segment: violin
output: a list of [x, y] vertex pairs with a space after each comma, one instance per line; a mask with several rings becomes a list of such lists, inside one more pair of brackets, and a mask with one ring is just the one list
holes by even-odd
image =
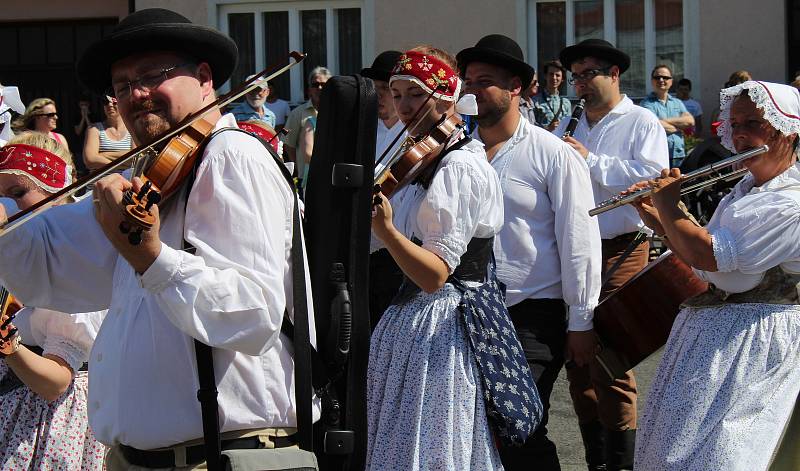
[[409, 138], [405, 144], [400, 148], [399, 155], [392, 159], [393, 163], [385, 168], [373, 183], [387, 198], [400, 189], [422, 176], [432, 163], [437, 161], [439, 156], [444, 149], [453, 134], [464, 128], [464, 123], [458, 115], [454, 113], [449, 115], [445, 115], [426, 133], [420, 136]]
[[8, 341], [13, 341], [19, 330], [11, 323], [15, 316], [22, 306], [9, 292], [5, 287], [0, 286], [0, 350], [4, 349]]
[[445, 115], [429, 130], [424, 134], [414, 137], [408, 137], [402, 146], [391, 156], [386, 156], [413, 122], [413, 127], [409, 133], [414, 131], [433, 108], [429, 108], [421, 118], [417, 118], [436, 92], [447, 87], [441, 83], [427, 95], [425, 100], [414, 113], [409, 121], [381, 154], [376, 163], [376, 169], [379, 169], [374, 179], [375, 190], [384, 194], [387, 198], [400, 189], [420, 177], [438, 157], [444, 149], [453, 133], [465, 127], [463, 122], [457, 114]]
[[152, 207], [173, 194], [192, 170], [204, 142], [214, 129], [214, 124], [204, 118], [200, 118], [169, 141], [162, 151], [155, 156], [145, 160], [145, 166], [133, 172], [143, 181], [143, 185], [139, 191], [128, 190], [123, 196], [125, 207], [125, 220], [120, 225], [120, 231], [128, 236], [129, 243], [136, 246], [142, 241], [142, 233], [151, 229], [155, 222], [155, 217], [151, 211]]
[[213, 130], [214, 125], [203, 117], [213, 110], [220, 109], [300, 63], [307, 55], [294, 51], [289, 54], [292, 62], [281, 67], [272, 66], [255, 75], [238, 87], [184, 119], [181, 123], [141, 146], [128, 152], [91, 173], [86, 177], [62, 189], [28, 208], [13, 215], [0, 227], [0, 237], [4, 236], [46, 210], [60, 203], [78, 191], [111, 173], [126, 168], [134, 160], [134, 175], [140, 174], [145, 183], [138, 192], [125, 194], [126, 218], [120, 226], [121, 232], [129, 234], [129, 243], [140, 244], [142, 232], [150, 229], [155, 221], [151, 211], [153, 206], [172, 194], [182, 183], [192, 170], [198, 151], [205, 139]]

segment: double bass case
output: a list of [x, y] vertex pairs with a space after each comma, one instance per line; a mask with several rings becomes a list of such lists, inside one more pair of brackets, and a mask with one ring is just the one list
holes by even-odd
[[368, 294], [369, 248], [377, 122], [377, 95], [372, 81], [357, 75], [332, 77], [322, 90], [305, 195], [305, 232], [315, 315], [318, 349], [332, 384], [331, 391], [333, 398], [323, 399], [323, 417], [315, 426], [315, 450], [323, 470], [360, 470], [364, 468], [367, 442], [366, 405], [366, 378], [369, 349], [370, 327]]

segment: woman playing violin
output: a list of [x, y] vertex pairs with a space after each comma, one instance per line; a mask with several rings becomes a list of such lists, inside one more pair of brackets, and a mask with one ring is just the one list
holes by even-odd
[[800, 93], [788, 85], [751, 81], [721, 90], [721, 125], [717, 131], [730, 151], [741, 152], [766, 144], [770, 151], [743, 162], [751, 172], [721, 201], [707, 227], [698, 227], [679, 208], [680, 170], [662, 171], [662, 177], [633, 187], [654, 187], [653, 195], [635, 204], [644, 222], [665, 239], [671, 249], [713, 287], [707, 292], [686, 301], [674, 324], [640, 421], [635, 462], [637, 469], [685, 470], [690, 469], [767, 470], [795, 404], [800, 388], [800, 302], [797, 291], [800, 269], [800, 169], [796, 162], [800, 124]]
[[[25, 307], [11, 320], [8, 312], [0, 313], [0, 323], [5, 323], [5, 327], [0, 327], [0, 352], [4, 358], [0, 362], [0, 469], [103, 469], [104, 446], [97, 441], [88, 426], [87, 409], [87, 372], [81, 371], [105, 312], [82, 313], [70, 315], [45, 309]], [[67, 149], [42, 133], [26, 132], [14, 138], [0, 150], [0, 194], [15, 200], [19, 209], [26, 209], [68, 184], [72, 177], [71, 158]]]
[[[378, 194], [373, 216], [372, 231], [405, 273], [404, 284], [376, 327], [371, 342], [368, 381], [368, 444], [367, 470], [424, 470], [431, 469], [486, 470], [503, 469], [487, 421], [478, 374], [458, 308], [462, 296], [450, 280], [461, 261], [482, 244], [490, 244], [503, 221], [502, 196], [497, 176], [488, 163], [482, 146], [464, 136], [459, 127], [447, 140], [438, 162], [432, 163], [433, 178], [405, 187], [393, 196], [394, 209], [383, 194]], [[453, 115], [461, 84], [454, 59], [444, 51], [428, 46], [419, 46], [402, 55], [389, 82], [396, 111], [413, 136], [431, 129], [444, 115]], [[468, 284], [485, 278], [486, 260], [481, 260], [475, 272], [459, 274]], [[409, 122], [422, 105], [417, 123]], [[425, 101], [432, 92], [433, 99]]]

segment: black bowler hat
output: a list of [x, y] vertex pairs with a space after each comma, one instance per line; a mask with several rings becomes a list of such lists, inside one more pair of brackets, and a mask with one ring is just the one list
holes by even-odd
[[517, 42], [510, 38], [499, 34], [491, 34], [480, 39], [474, 47], [465, 49], [458, 53], [456, 57], [461, 74], [464, 75], [468, 64], [472, 62], [481, 62], [496, 65], [509, 70], [520, 77], [523, 88], [527, 88], [531, 82], [535, 73], [533, 68], [524, 61], [523, 53]]
[[378, 55], [372, 63], [371, 67], [365, 68], [361, 70], [361, 75], [370, 79], [388, 82], [390, 78], [391, 73], [403, 52], [391, 50], [389, 51], [385, 51]]
[[78, 61], [77, 70], [78, 77], [85, 86], [93, 91], [101, 93], [111, 85], [111, 67], [116, 61], [138, 53], [161, 51], [168, 51], [186, 54], [201, 62], [207, 62], [210, 66], [215, 87], [219, 87], [228, 79], [235, 68], [238, 58], [238, 50], [234, 41], [213, 28], [192, 24], [187, 18], [173, 11], [157, 8], [136, 11], [122, 20], [109, 35], [89, 46]]
[[616, 48], [610, 43], [601, 39], [591, 38], [593, 39], [587, 39], [575, 45], [570, 46], [562, 50], [559, 55], [560, 60], [564, 67], [569, 68], [576, 61], [586, 57], [594, 57], [608, 62], [619, 67], [621, 75], [630, 67], [630, 57], [624, 52]]

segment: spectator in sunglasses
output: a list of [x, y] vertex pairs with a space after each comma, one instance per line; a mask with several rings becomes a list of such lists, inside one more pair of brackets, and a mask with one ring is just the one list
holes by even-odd
[[669, 90], [673, 84], [673, 75], [671, 69], [666, 65], [656, 65], [651, 74], [651, 83], [654, 91], [639, 104], [641, 106], [653, 112], [659, 119], [666, 132], [671, 167], [679, 167], [685, 156], [684, 137], [683, 130], [694, 126], [694, 118], [681, 100], [669, 94]]
[[[315, 125], [318, 107], [323, 86], [331, 76], [331, 72], [326, 67], [318, 66], [309, 73], [307, 82], [308, 86], [307, 91], [309, 101], [295, 108], [288, 116], [285, 127], [288, 132], [283, 139], [286, 161], [295, 162], [296, 175], [300, 181], [301, 186], [307, 172], [306, 159], [297, 157], [297, 150], [300, 146], [301, 136], [306, 142], [310, 139], [313, 143], [313, 137], [308, 136], [309, 132], [313, 133]], [[314, 118], [312, 122], [308, 123], [310, 118]]]
[[23, 114], [14, 121], [13, 125], [15, 132], [21, 132], [27, 130], [36, 131], [47, 135], [69, 150], [68, 142], [62, 134], [55, 132], [58, 118], [55, 102], [49, 98], [37, 98], [30, 103]]

